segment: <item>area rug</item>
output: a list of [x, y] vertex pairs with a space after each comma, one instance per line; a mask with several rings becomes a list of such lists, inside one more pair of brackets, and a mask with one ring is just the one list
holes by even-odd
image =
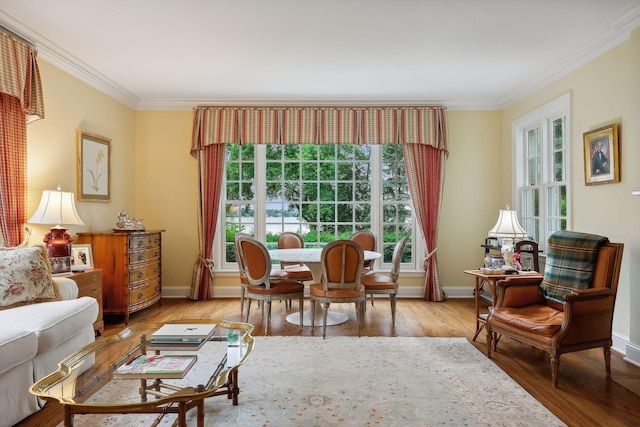
[[[565, 426], [562, 422], [464, 338], [356, 337], [260, 337], [256, 338], [254, 351], [239, 371], [241, 390], [238, 406], [233, 406], [224, 396], [212, 397], [205, 402], [205, 426], [212, 426], [454, 426]], [[75, 417], [75, 426], [150, 426], [154, 417], [148, 415], [80, 415]], [[119, 380], [120, 385], [106, 393], [121, 393], [125, 388], [137, 385], [137, 381]], [[175, 419], [175, 415], [166, 415], [158, 425], [169, 426]], [[196, 410], [188, 413], [188, 426], [196, 425]], [[211, 355], [219, 352], [212, 348]]]

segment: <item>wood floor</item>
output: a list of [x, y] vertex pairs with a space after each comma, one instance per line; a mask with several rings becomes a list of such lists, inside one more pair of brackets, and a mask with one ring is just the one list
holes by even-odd
[[[518, 383], [569, 426], [640, 426], [640, 368], [623, 361], [620, 355], [614, 353], [611, 363], [611, 376], [606, 376], [602, 351], [598, 349], [563, 355], [561, 359], [558, 389], [551, 387], [549, 358], [543, 352], [520, 344], [504, 337], [499, 344], [497, 353], [491, 358]], [[396, 326], [391, 326], [390, 308], [387, 298], [376, 299], [374, 307], [368, 303], [364, 326], [362, 330], [362, 336], [411, 336], [466, 337], [472, 339], [475, 327], [473, 299], [452, 299], [438, 303], [427, 302], [415, 299], [398, 299]], [[206, 318], [242, 321], [239, 299], [220, 299], [208, 301], [196, 301], [165, 299], [160, 307], [156, 306], [133, 314], [129, 323], [170, 321], [174, 319], [191, 319]], [[284, 303], [274, 303], [272, 311], [271, 335], [290, 335], [321, 336], [322, 328], [301, 327], [285, 322], [285, 315], [295, 309], [286, 309]], [[350, 319], [347, 323], [327, 328], [327, 339], [339, 335], [356, 336], [355, 311], [352, 304], [334, 304], [332, 310], [346, 313]], [[19, 426], [54, 426], [62, 421], [62, 411], [55, 405], [48, 405], [45, 409], [19, 424]], [[255, 325], [254, 335], [263, 335], [263, 326], [259, 309], [252, 306], [249, 322]], [[125, 326], [121, 318], [107, 319], [105, 335], [112, 334]], [[485, 352], [485, 335], [483, 331], [474, 344], [480, 351]]]

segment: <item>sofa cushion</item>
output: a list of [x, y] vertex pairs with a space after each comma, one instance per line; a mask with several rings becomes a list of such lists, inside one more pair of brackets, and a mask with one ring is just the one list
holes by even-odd
[[9, 327], [6, 323], [0, 327], [0, 374], [1, 374], [33, 358], [37, 352], [37, 337], [35, 333], [21, 328], [20, 326], [16, 327]]
[[20, 325], [21, 329], [34, 331], [37, 337], [37, 353], [41, 354], [64, 342], [95, 321], [98, 314], [98, 304], [95, 298], [89, 297], [82, 297], [77, 299], [42, 303], [22, 306], [9, 310], [0, 311], [0, 325]]
[[20, 305], [59, 300], [57, 289], [52, 277], [50, 265], [43, 246], [30, 246], [4, 249], [0, 250], [0, 309], [12, 308]]

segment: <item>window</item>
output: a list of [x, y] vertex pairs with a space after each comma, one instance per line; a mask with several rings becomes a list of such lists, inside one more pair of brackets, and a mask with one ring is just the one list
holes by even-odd
[[514, 173], [516, 185], [514, 191], [517, 202], [517, 209], [520, 214], [522, 225], [532, 238], [539, 243], [540, 249], [545, 250], [548, 237], [554, 232], [568, 229], [569, 158], [569, 138], [570, 97], [568, 94], [519, 119], [512, 123], [514, 151]]
[[[378, 237], [378, 250], [383, 252], [382, 264], [377, 262], [378, 268], [390, 268], [392, 255], [396, 242], [405, 235], [411, 235], [410, 242], [415, 242], [412, 208], [404, 164], [402, 146], [398, 145], [288, 145], [227, 145], [226, 178], [223, 225], [226, 232], [223, 251], [213, 251], [226, 254], [224, 258], [215, 262], [224, 269], [237, 269], [232, 237], [241, 230], [266, 243], [268, 248], [275, 248], [278, 236], [282, 231], [293, 231], [301, 234], [307, 247], [320, 247], [336, 239], [349, 237], [353, 232], [364, 229], [372, 229]], [[407, 244], [403, 258], [403, 268], [415, 268], [413, 251], [423, 244]]]

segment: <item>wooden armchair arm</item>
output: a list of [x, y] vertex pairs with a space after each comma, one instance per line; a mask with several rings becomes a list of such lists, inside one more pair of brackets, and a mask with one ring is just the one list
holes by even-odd
[[496, 283], [497, 289], [497, 300], [494, 305], [497, 307], [521, 307], [543, 303], [544, 299], [540, 292], [540, 284], [542, 279], [538, 277], [512, 277], [501, 280]]
[[611, 340], [611, 335], [615, 297], [615, 292], [607, 288], [593, 288], [572, 293], [566, 297], [564, 306], [565, 316], [563, 324], [557, 338], [558, 345], [567, 346], [575, 345], [579, 343]]
[[615, 300], [615, 292], [608, 288], [593, 288], [589, 289], [582, 289], [574, 291], [565, 298], [565, 312], [568, 314], [594, 313], [604, 311], [609, 311], [613, 314], [613, 308]]

